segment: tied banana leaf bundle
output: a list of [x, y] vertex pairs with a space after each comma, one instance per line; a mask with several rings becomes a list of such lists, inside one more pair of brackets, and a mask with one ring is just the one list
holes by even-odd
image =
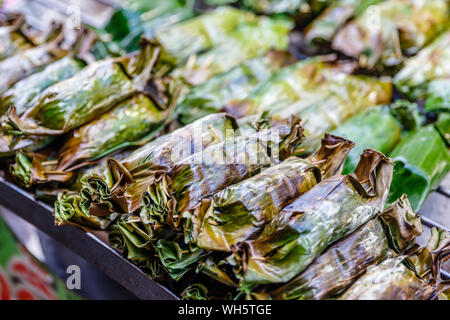
[[265, 170], [261, 173], [239, 183], [233, 185], [207, 198], [203, 199], [200, 205], [193, 211], [191, 230], [184, 230], [189, 234], [186, 238], [195, 243], [201, 248], [209, 250], [226, 251], [230, 252], [232, 246], [239, 242], [253, 238], [290, 202], [309, 190], [323, 179], [327, 179], [333, 175], [340, 173], [344, 159], [354, 144], [350, 141], [326, 134], [320, 149], [306, 159], [291, 157], [277, 165]]
[[223, 113], [219, 113], [204, 117], [186, 126], [176, 130], [169, 134], [159, 137], [134, 151], [130, 156], [121, 161], [109, 158], [104, 173], [87, 175], [81, 179], [82, 187], [79, 194], [61, 194], [55, 205], [55, 216], [56, 224], [73, 221], [78, 216], [85, 218], [95, 216], [106, 217], [115, 212], [124, 213], [131, 213], [139, 209], [143, 194], [154, 181], [155, 168], [163, 168], [168, 171], [174, 164], [196, 152], [202, 151], [209, 146], [220, 142], [234, 133], [238, 128], [235, 119]]
[[407, 133], [390, 155], [395, 162], [393, 179], [389, 196], [388, 202], [392, 202], [395, 198], [404, 193], [406, 193], [411, 202], [412, 206], [415, 210], [419, 210], [428, 196], [439, 184], [446, 175], [450, 169], [450, 156], [449, 151], [443, 139], [436, 129], [432, 126], [427, 126]]
[[368, 269], [366, 274], [356, 281], [339, 299], [344, 300], [420, 300], [439, 299], [444, 288], [442, 280], [440, 276], [440, 265], [450, 257], [450, 237], [448, 232], [440, 231], [433, 228], [431, 237], [426, 247], [422, 248], [411, 257], [402, 256], [389, 258], [377, 265], [375, 265]]
[[155, 37], [162, 47], [162, 60], [177, 65], [184, 63], [192, 55], [210, 49], [216, 45], [226, 40], [229, 35], [241, 24], [258, 18], [250, 12], [228, 7], [219, 7], [219, 8], [183, 22], [171, 26], [156, 33]]
[[254, 240], [249, 240], [239, 243], [234, 250], [234, 254], [237, 276], [240, 280], [240, 286], [245, 291], [251, 290], [256, 284], [281, 283], [289, 281], [301, 272], [323, 252], [326, 248], [350, 234], [376, 215], [384, 206], [392, 176], [393, 163], [381, 153], [369, 149], [364, 151], [354, 174], [345, 176], [335, 176], [323, 181], [285, 207], [265, 228], [260, 236]]
[[373, 265], [393, 256], [392, 249], [398, 254], [403, 254], [414, 245], [416, 237], [422, 233], [422, 225], [419, 217], [412, 209], [405, 194], [377, 217], [369, 221], [353, 233], [329, 248], [301, 273], [289, 282], [274, 289], [269, 287], [264, 290], [272, 299], [283, 300], [298, 299], [302, 300], [309, 299], [320, 300], [333, 298], [340, 295]]
[[[71, 178], [74, 170], [86, 166], [115, 151], [128, 147], [143, 145], [156, 135], [168, 121], [176, 103], [166, 109], [161, 109], [146, 96], [142, 94], [137, 94], [132, 97], [118, 104], [115, 108], [96, 119], [74, 130], [71, 135], [58, 152], [56, 157], [48, 158], [40, 154], [28, 154], [29, 160], [16, 162], [11, 168], [12, 174], [22, 179], [22, 183], [27, 187], [36, 184], [47, 183], [52, 181], [65, 182]], [[28, 155], [23, 154], [18, 160]], [[20, 172], [19, 177], [14, 172]]]
[[319, 147], [321, 138], [324, 133], [333, 129], [352, 116], [361, 112], [371, 106], [379, 104], [385, 104], [390, 101], [392, 93], [392, 87], [390, 82], [367, 77], [347, 74], [352, 65], [347, 64], [333, 65], [325, 62], [329, 57], [317, 57], [301, 61], [291, 66], [286, 67], [278, 71], [267, 81], [254, 90], [247, 98], [239, 101], [234, 101], [224, 106], [224, 110], [237, 117], [242, 117], [267, 111], [274, 123], [288, 119], [292, 114], [302, 118], [305, 131], [305, 141], [297, 152], [298, 155], [313, 152]]
[[351, 118], [332, 132], [334, 134], [357, 142], [355, 148], [350, 152], [343, 169], [344, 174], [353, 172], [359, 160], [359, 156], [364, 149], [370, 148], [388, 154], [393, 150], [400, 140], [403, 129], [410, 130], [414, 129], [418, 110], [416, 105], [405, 101], [398, 101], [389, 106], [381, 106], [370, 108], [364, 112]]
[[180, 78], [192, 85], [197, 85], [202, 83], [213, 76], [227, 71], [240, 64], [248, 60], [264, 54], [270, 49], [281, 50], [287, 50], [289, 45], [289, 33], [293, 26], [290, 20], [279, 18], [260, 17], [256, 16], [250, 20], [240, 24], [222, 41], [207, 51], [190, 56], [185, 66], [179, 67], [173, 71], [172, 75], [177, 78]]
[[305, 40], [307, 44], [312, 45], [326, 43], [330, 42], [341, 27], [345, 25], [345, 23], [353, 17], [361, 15], [366, 9], [372, 5], [375, 5], [384, 0], [338, 0], [332, 2], [307, 28], [305, 34]]
[[[82, 59], [70, 56], [67, 56], [52, 63], [39, 72], [19, 81], [0, 97], [0, 115], [7, 111], [9, 106], [14, 106], [17, 114], [20, 116], [35, 104], [40, 94], [48, 87], [53, 84], [71, 77], [81, 70], [86, 64]], [[25, 148], [29, 151], [34, 151], [48, 144], [52, 139], [48, 137], [29, 137], [25, 139], [16, 140], [11, 136], [0, 133], [0, 155], [10, 155], [17, 151]]]
[[[431, 83], [441, 80], [444, 81], [450, 77], [450, 31], [446, 31], [430, 44], [423, 49], [419, 51], [417, 55], [407, 60], [404, 66], [396, 75], [393, 81], [397, 88], [411, 99], [426, 99]], [[440, 92], [440, 88], [445, 89], [445, 82], [440, 84], [434, 85], [438, 87], [431, 90], [435, 92]], [[439, 105], [435, 106], [435, 104], [430, 101], [426, 108], [436, 107], [440, 107]], [[438, 95], [444, 97], [445, 92]]]
[[220, 143], [213, 145], [178, 162], [170, 171], [157, 173], [156, 183], [149, 186], [147, 191], [144, 195], [140, 216], [144, 223], [157, 224], [168, 224], [176, 229], [180, 226], [184, 213], [191, 210], [206, 196], [217, 192], [227, 187], [250, 177], [262, 171], [266, 168], [275, 165], [292, 154], [296, 146], [301, 143], [303, 137], [299, 119], [294, 119], [283, 126], [248, 134], [242, 131], [238, 137], [227, 139]]
[[444, 0], [423, 1], [405, 0], [388, 0], [369, 7], [365, 12], [344, 26], [335, 36], [332, 43], [332, 48], [342, 52], [347, 56], [359, 59], [360, 66], [368, 69], [390, 67], [395, 67], [404, 61], [404, 57], [414, 54], [442, 31], [448, 24], [449, 20], [448, 9], [448, 2]]
[[233, 101], [243, 99], [254, 89], [269, 79], [272, 74], [277, 70], [292, 62], [293, 58], [290, 54], [284, 51], [278, 51], [272, 50], [264, 55], [247, 61], [232, 69], [225, 73], [220, 74], [213, 77], [201, 84], [193, 87], [186, 95], [177, 107], [180, 121], [185, 124], [189, 123], [211, 113], [219, 112], [224, 105]]
[[[141, 43], [142, 47], [139, 54], [132, 54], [118, 58], [109, 58], [91, 63], [85, 68], [70, 78], [51, 85], [40, 94], [34, 105], [19, 117], [14, 107], [9, 109], [6, 115], [7, 119], [2, 122], [2, 127], [6, 135], [22, 136], [33, 135], [61, 135], [90, 121], [109, 110], [118, 103], [138, 92], [143, 92], [152, 75], [153, 68], [159, 55], [160, 49], [154, 42], [143, 39]], [[164, 107], [165, 103], [165, 97], [154, 96], [150, 93], [154, 101]]]

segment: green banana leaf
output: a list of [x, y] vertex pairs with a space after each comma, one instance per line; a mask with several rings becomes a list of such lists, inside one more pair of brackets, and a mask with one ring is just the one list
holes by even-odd
[[369, 221], [353, 233], [330, 247], [300, 274], [287, 283], [275, 288], [264, 288], [269, 296], [276, 300], [307, 299], [322, 300], [339, 296], [367, 270], [371, 265], [376, 264], [393, 255], [392, 250], [399, 254], [403, 254], [414, 245], [416, 237], [422, 233], [422, 227], [420, 218], [412, 209], [405, 194], [377, 217]]
[[[212, 144], [218, 143], [237, 129], [236, 121], [231, 117], [223, 113], [209, 115], [202, 118], [169, 134], [159, 137], [139, 148], [126, 158], [122, 160], [108, 159], [105, 171], [101, 174], [88, 174], [81, 178], [82, 188], [77, 196], [80, 209], [84, 215], [89, 216], [93, 213], [98, 212], [102, 215], [112, 212], [131, 213], [139, 208], [142, 200], [142, 195], [147, 189], [150, 184], [154, 183], [154, 177], [155, 168], [162, 168], [167, 169], [173, 167], [174, 163], [190, 155], [194, 150], [200, 151]], [[71, 208], [71, 202], [67, 203], [63, 194], [56, 205], [66, 207], [68, 211], [77, 210], [75, 207]]]
[[63, 43], [65, 39], [64, 35], [62, 31], [62, 25], [55, 26], [53, 33], [53, 39], [48, 42], [26, 50], [18, 52], [1, 61], [0, 62], [0, 72], [2, 76], [0, 80], [0, 94], [4, 94], [8, 89], [18, 81], [40, 70], [47, 65], [67, 55], [69, 51], [63, 48]]
[[249, 12], [230, 7], [221, 7], [194, 18], [178, 23], [163, 30], [157, 31], [155, 37], [161, 45], [163, 49], [162, 56], [163, 61], [169, 62], [175, 65], [179, 65], [185, 62], [192, 55], [209, 49], [222, 42], [242, 23], [256, 19], [255, 15]]
[[393, 201], [402, 194], [406, 193], [411, 202], [412, 206], [415, 210], [419, 210], [429, 194], [435, 189], [450, 170], [450, 156], [449, 151], [443, 139], [433, 126], [426, 126], [405, 135], [399, 144], [390, 155], [395, 162], [393, 179], [390, 193], [388, 199], [388, 203]]
[[255, 88], [270, 78], [274, 72], [292, 61], [292, 57], [286, 51], [270, 51], [264, 55], [245, 62], [224, 73], [214, 76], [203, 83], [192, 88], [181, 101], [177, 107], [178, 118], [182, 123], [186, 124], [198, 119], [208, 114], [218, 112], [222, 109], [224, 105], [233, 101], [243, 99]]
[[248, 178], [262, 171], [266, 168], [276, 164], [281, 160], [291, 155], [295, 148], [302, 140], [302, 130], [298, 119], [281, 129], [277, 128], [262, 131], [255, 134], [251, 131], [249, 136], [242, 132], [240, 136], [226, 139], [221, 143], [215, 144], [176, 163], [172, 170], [158, 174], [157, 183], [150, 185], [143, 198], [140, 214], [141, 219], [146, 223], [155, 224], [168, 224], [174, 228], [180, 227], [184, 212], [192, 210], [200, 202], [202, 198]]
[[63, 81], [53, 84], [41, 93], [33, 106], [26, 111], [23, 115], [19, 116], [14, 107], [7, 112], [7, 119], [1, 123], [5, 134], [10, 135], [61, 135], [90, 121], [109, 110], [119, 102], [138, 92], [142, 92], [146, 84], [152, 76], [152, 71], [160, 50], [153, 42], [143, 39], [141, 53], [117, 58], [110, 58], [92, 63], [72, 77]]
[[[42, 159], [39, 155], [33, 155], [26, 180], [25, 185], [29, 187], [33, 184], [46, 183], [53, 181], [66, 182], [71, 178], [73, 171], [89, 164], [115, 151], [128, 147], [145, 144], [155, 136], [170, 119], [173, 108], [162, 110], [143, 94], [138, 94], [118, 104], [115, 108], [96, 119], [74, 130], [71, 135], [54, 157]], [[18, 168], [21, 164], [20, 162], [12, 165], [12, 174], [18, 170], [22, 175], [27, 168]]]
[[313, 152], [320, 146], [320, 140], [324, 133], [330, 131], [352, 116], [361, 112], [371, 106], [378, 104], [385, 104], [390, 101], [392, 92], [391, 86], [389, 82], [372, 78], [347, 74], [349, 66], [341, 65], [334, 65], [325, 62], [328, 57], [314, 57], [284, 68], [275, 73], [270, 79], [256, 89], [246, 98], [239, 101], [234, 101], [224, 106], [224, 110], [236, 117], [241, 117], [266, 112], [271, 116], [273, 122], [283, 121], [293, 115], [301, 117], [305, 131], [305, 140], [298, 152], [299, 155]]
[[191, 55], [186, 64], [175, 69], [171, 74], [176, 78], [180, 78], [192, 85], [197, 85], [202, 83], [213, 76], [227, 71], [250, 59], [257, 57], [266, 53], [269, 49], [283, 50], [287, 50], [289, 46], [289, 33], [293, 26], [292, 21], [282, 18], [274, 18], [253, 16], [252, 18], [237, 25], [234, 30], [227, 35], [222, 41], [215, 43], [213, 47], [205, 52], [201, 52]]
[[441, 111], [450, 112], [450, 77], [446, 78], [438, 79], [430, 81], [428, 85], [425, 103], [425, 110], [430, 111]]
[[[383, 69], [383, 67], [396, 67], [404, 61], [406, 56], [412, 55], [429, 42], [448, 26], [449, 20], [448, 10], [449, 6], [446, 0], [421, 1], [407, 0], [387, 0], [372, 6], [359, 16], [347, 24], [337, 33], [332, 42], [332, 49], [343, 52], [346, 56], [357, 58], [361, 67], [371, 69]], [[426, 25], [422, 21], [427, 21]]]
[[312, 45], [326, 43], [330, 43], [339, 29], [345, 25], [345, 23], [353, 17], [361, 15], [366, 9], [372, 5], [375, 5], [385, 0], [339, 0], [335, 1], [332, 1], [330, 5], [316, 18], [315, 18], [311, 24], [307, 26], [305, 33], [305, 40], [307, 44]]
[[191, 226], [192, 230], [185, 230], [186, 238], [195, 243], [200, 247], [205, 249], [230, 252], [233, 245], [237, 243], [254, 237], [288, 204], [302, 194], [306, 192], [322, 180], [336, 174], [340, 174], [345, 157], [353, 146], [353, 142], [329, 135], [326, 135], [322, 142], [322, 146], [319, 151], [305, 159], [294, 157], [289, 158], [279, 164], [265, 170], [261, 173], [239, 183], [233, 185], [207, 198], [203, 199], [201, 203], [192, 214], [192, 221], [186, 225]]
[[[448, 258], [450, 251], [450, 239], [448, 233], [442, 231], [438, 231], [433, 228], [432, 235], [428, 244], [409, 259], [405, 256], [401, 256], [387, 259], [381, 263], [373, 266], [367, 270], [367, 273], [357, 280], [339, 299], [344, 300], [422, 300], [435, 299], [441, 294], [440, 277], [440, 264]], [[428, 280], [422, 277], [424, 271], [430, 276]], [[426, 253], [426, 259], [422, 261], [423, 253]]]
[[376, 215], [384, 206], [392, 176], [393, 163], [381, 153], [368, 149], [362, 154], [360, 162], [353, 175], [341, 176], [335, 176], [323, 181], [285, 207], [265, 228], [260, 236], [254, 240], [249, 240], [239, 243], [234, 255], [236, 262], [236, 272], [241, 279], [240, 285], [243, 290], [248, 291], [256, 284], [287, 282], [300, 273], [329, 246], [350, 234]]
[[[417, 106], [405, 101], [398, 101], [391, 106], [381, 106], [370, 108], [364, 112], [351, 118], [332, 132], [332, 134], [340, 136], [356, 142], [356, 146], [350, 153], [346, 160], [344, 167], [343, 173], [346, 174], [353, 172], [359, 160], [359, 156], [364, 149], [369, 148], [374, 149], [386, 154], [390, 153], [398, 143], [400, 139], [402, 131], [405, 127], [409, 128], [414, 126], [415, 120], [410, 118], [409, 115], [417, 114]], [[406, 115], [402, 120], [402, 113]]]
[[303, 15], [308, 16], [314, 14], [318, 12], [331, 1], [313, 0], [244, 0], [243, 3], [246, 7], [256, 12], [265, 14], [269, 15], [276, 14], [288, 14], [294, 16], [298, 16]]
[[208, 297], [208, 290], [203, 284], [199, 283], [195, 283], [190, 285], [185, 289], [181, 295], [182, 299], [185, 300], [209, 300]]
[[448, 113], [444, 113], [440, 114], [438, 119], [435, 125], [436, 128], [446, 142], [447, 146], [450, 146], [450, 114]]
[[434, 80], [443, 79], [450, 77], [450, 70], [448, 66], [450, 65], [450, 31], [447, 30], [430, 44], [423, 49], [419, 51], [417, 55], [407, 60], [404, 66], [395, 76], [393, 81], [397, 88], [411, 99], [421, 99], [426, 98], [429, 84]]

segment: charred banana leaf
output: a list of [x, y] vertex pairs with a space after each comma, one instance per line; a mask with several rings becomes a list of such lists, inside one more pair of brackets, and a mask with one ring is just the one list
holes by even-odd
[[389, 196], [388, 202], [392, 202], [397, 197], [406, 192], [411, 202], [412, 206], [415, 210], [419, 210], [431, 191], [435, 189], [446, 175], [450, 169], [450, 156], [449, 151], [443, 139], [433, 126], [426, 126], [407, 134], [393, 151], [390, 155], [395, 162], [393, 179]]
[[[237, 128], [236, 121], [231, 117], [223, 113], [206, 116], [169, 134], [161, 136], [139, 148], [124, 160], [120, 161], [109, 159], [104, 174], [89, 174], [82, 178], [82, 187], [77, 200], [81, 205], [81, 210], [85, 216], [89, 216], [93, 213], [98, 212], [105, 214], [112, 212], [131, 213], [139, 208], [142, 200], [142, 195], [154, 181], [156, 168], [167, 170], [173, 167], [175, 163], [189, 156], [195, 151], [200, 151], [211, 145], [223, 141], [226, 135], [231, 135]], [[56, 205], [70, 207], [70, 203], [66, 204], [65, 197], [61, 196]]]
[[[42, 92], [32, 107], [27, 110], [23, 115], [19, 116], [14, 108], [10, 109], [7, 114], [8, 119], [2, 123], [5, 134], [14, 135], [61, 135], [90, 121], [109, 110], [118, 103], [136, 93], [144, 91], [144, 87], [152, 76], [152, 70], [159, 55], [160, 48], [151, 41], [143, 40], [140, 55], [134, 54], [118, 58], [111, 58], [91, 63], [85, 68], [74, 76], [70, 78], [52, 85]], [[158, 97], [155, 102], [160, 103], [164, 109], [164, 102]]]
[[274, 72], [292, 61], [292, 57], [287, 52], [281, 51], [270, 51], [263, 56], [247, 61], [225, 73], [212, 77], [202, 84], [193, 87], [177, 107], [180, 121], [185, 124], [189, 123], [211, 113], [219, 112], [225, 104], [230, 103], [234, 100], [240, 100], [245, 98], [251, 91], [264, 82], [269, 79]]
[[362, 154], [360, 162], [353, 175], [341, 176], [336, 176], [323, 181], [285, 207], [265, 228], [260, 236], [255, 240], [250, 240], [239, 243], [235, 250], [235, 257], [237, 266], [236, 271], [241, 279], [241, 286], [245, 291], [258, 284], [287, 282], [301, 272], [330, 245], [350, 234], [376, 215], [384, 206], [392, 176], [393, 163], [382, 154], [369, 149]]
[[444, 0], [423, 1], [405, 0], [388, 0], [369, 7], [366, 11], [343, 27], [333, 39], [332, 48], [342, 52], [347, 56], [357, 58], [361, 67], [370, 69], [374, 68], [393, 67], [397, 66], [404, 61], [404, 57], [414, 54], [447, 27], [449, 20], [448, 9], [448, 2]]
[[274, 289], [265, 289], [271, 297], [278, 300], [305, 299], [323, 300], [339, 296], [367, 270], [371, 265], [376, 264], [392, 256], [392, 250], [401, 255], [413, 246], [415, 238], [422, 233], [422, 225], [419, 217], [412, 209], [405, 194], [377, 217], [369, 221], [353, 233], [329, 248], [321, 255], [299, 275], [287, 283]]
[[354, 143], [334, 136], [326, 135], [322, 142], [322, 146], [320, 150], [306, 159], [291, 157], [279, 164], [268, 169], [257, 175], [225, 189], [208, 198], [203, 199], [201, 203], [193, 213], [192, 222], [186, 224], [193, 230], [185, 230], [187, 240], [195, 242], [199, 247], [210, 250], [231, 251], [231, 247], [238, 242], [253, 238], [290, 202], [309, 190], [323, 179], [340, 173], [344, 159], [352, 147]]
[[200, 202], [202, 198], [248, 178], [273, 165], [277, 164], [280, 160], [290, 156], [295, 148], [302, 140], [302, 130], [298, 119], [286, 126], [285, 130], [274, 129], [264, 130], [255, 134], [251, 131], [250, 135], [242, 135], [211, 146], [177, 163], [171, 171], [161, 174], [157, 183], [151, 185], [144, 195], [140, 216], [145, 223], [158, 224], [166, 223], [175, 228], [179, 226], [184, 212], [191, 210]]
[[65, 182], [70, 179], [74, 170], [86, 166], [107, 155], [118, 150], [135, 145], [142, 145], [153, 137], [163, 126], [168, 121], [173, 108], [164, 109], [162, 110], [143, 94], [138, 94], [120, 103], [112, 110], [104, 114], [97, 119], [74, 130], [70, 137], [58, 152], [57, 158], [51, 159], [43, 159], [38, 155], [33, 156], [29, 169], [25, 167], [19, 168], [20, 162], [12, 166], [12, 173], [18, 170], [22, 174], [28, 170], [27, 186], [34, 184], [51, 182], [55, 179], [60, 182]]
[[421, 300], [436, 299], [440, 294], [442, 289], [440, 275], [440, 269], [441, 263], [450, 257], [450, 238], [448, 233], [433, 229], [429, 243], [410, 258], [403, 256], [388, 259], [377, 265], [375, 265], [368, 269], [366, 274], [356, 281], [339, 299], [344, 300]]

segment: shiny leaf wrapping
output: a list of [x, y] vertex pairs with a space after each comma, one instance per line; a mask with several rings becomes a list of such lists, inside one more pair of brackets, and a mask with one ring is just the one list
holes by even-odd
[[241, 278], [241, 287], [247, 290], [257, 284], [286, 282], [290, 280], [303, 270], [330, 245], [347, 236], [373, 217], [383, 208], [387, 195], [392, 176], [392, 162], [380, 153], [369, 149], [364, 152], [360, 162], [354, 174], [350, 176], [336, 176], [323, 181], [288, 205], [266, 226], [261, 235], [255, 240], [245, 241], [240, 243], [235, 254], [236, 260], [240, 267], [237, 271]]

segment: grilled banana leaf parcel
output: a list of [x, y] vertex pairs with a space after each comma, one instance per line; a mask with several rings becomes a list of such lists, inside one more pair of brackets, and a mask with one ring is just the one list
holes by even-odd
[[305, 42], [311, 45], [320, 44], [325, 42], [329, 43], [341, 27], [351, 18], [360, 15], [369, 7], [383, 1], [383, 0], [338, 0], [332, 2], [307, 28], [305, 34]]
[[23, 14], [15, 13], [8, 13], [6, 14], [2, 12], [0, 15], [0, 61], [21, 51], [29, 49], [36, 45], [35, 39], [34, 39], [27, 34], [27, 30], [26, 25], [25, 18]]
[[363, 150], [369, 148], [380, 151], [385, 154], [389, 154], [399, 142], [403, 130], [412, 130], [415, 126], [416, 116], [418, 111], [417, 106], [406, 101], [398, 101], [390, 106], [381, 106], [370, 108], [364, 112], [353, 117], [331, 132], [334, 134], [349, 139], [356, 142], [356, 146], [350, 153], [346, 160], [343, 171], [344, 174], [351, 173], [355, 169], [359, 159], [359, 156]]
[[268, 80], [273, 73], [293, 60], [289, 53], [282, 51], [277, 51], [271, 50], [267, 54], [250, 60], [245, 62], [225, 73], [213, 77], [201, 84], [193, 87], [180, 103], [177, 107], [180, 121], [185, 124], [189, 123], [208, 114], [218, 112], [222, 109], [224, 105], [233, 101], [244, 99], [254, 88]]
[[442, 263], [450, 258], [450, 238], [447, 232], [439, 231], [433, 228], [430, 240], [426, 247], [422, 248], [410, 258], [402, 256], [387, 259], [378, 265], [374, 265], [343, 294], [339, 299], [344, 300], [425, 300], [438, 298], [443, 288], [440, 276], [440, 267]]
[[[141, 145], [150, 140], [163, 126], [168, 120], [173, 108], [161, 109], [146, 96], [142, 94], [138, 94], [120, 103], [113, 109], [94, 120], [74, 130], [71, 135], [58, 152], [57, 156], [51, 159], [43, 159], [38, 155], [32, 156], [31, 166], [23, 167], [21, 161], [12, 166], [12, 172], [14, 176], [16, 171], [20, 172], [26, 186], [38, 183], [46, 183], [52, 181], [65, 182], [70, 179], [74, 170], [85, 166], [115, 151], [135, 145]], [[24, 172], [29, 173], [24, 176]]]
[[395, 162], [393, 179], [389, 196], [388, 202], [392, 202], [401, 194], [406, 193], [411, 202], [412, 206], [415, 210], [419, 210], [431, 191], [435, 189], [450, 170], [450, 156], [449, 151], [442, 137], [433, 126], [426, 126], [407, 134], [393, 151], [390, 155]]
[[300, 274], [290, 281], [274, 289], [266, 289], [268, 295], [274, 299], [281, 300], [299, 299], [304, 300], [309, 299], [319, 300], [328, 299], [339, 296], [367, 270], [371, 265], [376, 264], [392, 256], [392, 250], [399, 254], [403, 254], [414, 245], [416, 237], [422, 233], [422, 227], [420, 218], [412, 209], [406, 195], [402, 197], [384, 211], [377, 217], [369, 221], [353, 233], [330, 247]]
[[150, 185], [143, 198], [143, 203], [140, 215], [144, 223], [163, 224], [167, 221], [170, 226], [177, 228], [180, 224], [184, 212], [191, 210], [198, 204], [203, 197], [212, 194], [252, 176], [290, 156], [301, 141], [303, 137], [299, 118], [289, 123], [283, 128], [278, 128], [263, 130], [257, 133], [250, 131], [249, 135], [242, 132], [240, 136], [227, 139], [221, 143], [215, 144], [176, 163], [172, 170], [162, 173], [156, 179], [157, 183]]
[[387, 0], [371, 7], [340, 30], [334, 38], [332, 44], [332, 48], [341, 52], [350, 57], [358, 58], [360, 66], [369, 69], [387, 67], [395, 67], [404, 61], [404, 57], [414, 54], [448, 26], [449, 18], [448, 12], [449, 8], [448, 1], [444, 0], [421, 1], [409, 0]]
[[[137, 210], [140, 206], [143, 194], [154, 181], [155, 168], [163, 168], [167, 170], [173, 167], [175, 163], [189, 156], [193, 153], [201, 151], [209, 146], [224, 140], [226, 136], [232, 136], [233, 132], [238, 128], [235, 119], [223, 113], [219, 113], [204, 117], [186, 126], [176, 130], [169, 134], [159, 137], [134, 151], [130, 156], [121, 161], [109, 159], [104, 174], [90, 174], [82, 178], [82, 187], [80, 193], [76, 195], [61, 195], [60, 199], [55, 204], [55, 219], [57, 224], [62, 224], [66, 221], [76, 219], [75, 215], [86, 217], [98, 215], [107, 216], [112, 212], [131, 213]], [[71, 206], [76, 203], [76, 207]]]
[[165, 61], [170, 62], [174, 65], [178, 65], [183, 63], [193, 54], [200, 52], [205, 51], [222, 42], [241, 24], [258, 18], [250, 12], [228, 7], [221, 7], [214, 10], [189, 20], [174, 25], [166, 29], [157, 32], [155, 37], [161, 45], [163, 49], [162, 58]]
[[430, 44], [423, 49], [419, 51], [417, 55], [407, 60], [404, 66], [396, 75], [393, 81], [397, 88], [411, 99], [424, 99], [427, 95], [429, 84], [435, 80], [444, 79], [448, 79], [450, 75], [450, 31], [446, 31]]
[[[33, 106], [23, 114], [19, 116], [14, 108], [10, 109], [7, 114], [7, 119], [2, 124], [5, 134], [14, 135], [61, 135], [90, 121], [109, 110], [119, 102], [131, 96], [136, 93], [144, 91], [144, 87], [152, 76], [152, 70], [160, 51], [159, 47], [150, 41], [143, 40], [140, 54], [132, 54], [118, 58], [109, 58], [92, 63], [72, 77], [63, 81], [54, 84], [43, 91], [36, 100]], [[160, 99], [154, 100], [159, 103]]]
[[201, 248], [210, 250], [229, 251], [234, 244], [254, 237], [290, 202], [313, 187], [323, 179], [340, 173], [344, 159], [352, 147], [354, 143], [334, 136], [326, 135], [322, 142], [322, 147], [316, 153], [305, 159], [291, 157], [277, 165], [265, 170], [261, 173], [239, 183], [233, 185], [203, 200], [193, 213], [191, 230], [185, 230], [187, 234], [186, 238], [195, 243]]
[[241, 24], [221, 42], [208, 51], [191, 56], [185, 65], [174, 70], [172, 75], [177, 78], [181, 78], [186, 82], [195, 85], [202, 83], [213, 76], [227, 71], [240, 64], [248, 60], [264, 54], [270, 49], [283, 50], [287, 50], [289, 45], [289, 33], [293, 26], [290, 20], [280, 18], [260, 17], [254, 17], [254, 18]]
[[300, 273], [329, 246], [350, 234], [376, 215], [384, 206], [392, 176], [393, 163], [381, 153], [368, 149], [362, 155], [354, 174], [345, 176], [335, 176], [323, 181], [285, 207], [265, 228], [260, 236], [254, 240], [249, 240], [239, 243], [235, 250], [236, 272], [241, 279], [241, 288], [246, 291], [258, 284], [287, 282]]

